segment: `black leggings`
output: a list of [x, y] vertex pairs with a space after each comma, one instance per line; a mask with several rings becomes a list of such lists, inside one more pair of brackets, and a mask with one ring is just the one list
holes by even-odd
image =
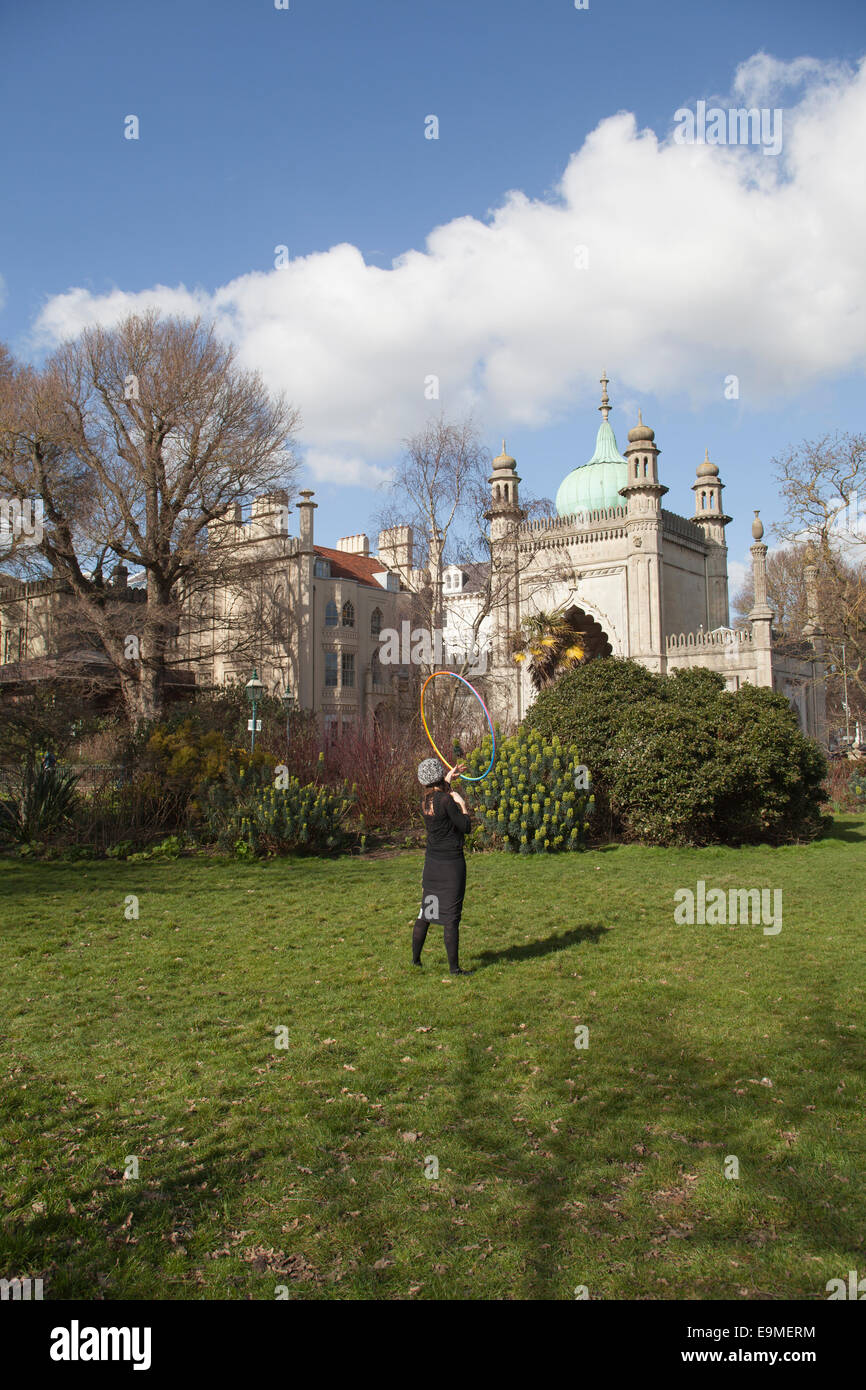
[[439, 859], [428, 855], [425, 859], [422, 881], [422, 902], [421, 911], [413, 926], [413, 962], [420, 961], [421, 952], [431, 920], [442, 924], [446, 951], [450, 970], [458, 970], [459, 929], [466, 884], [466, 859], [462, 855]]
[[[459, 969], [459, 926], [445, 925], [443, 929], [445, 948], [450, 971], [455, 971]], [[413, 925], [412, 942], [413, 963], [420, 963], [421, 953], [429, 927], [429, 923], [424, 917], [419, 917]]]

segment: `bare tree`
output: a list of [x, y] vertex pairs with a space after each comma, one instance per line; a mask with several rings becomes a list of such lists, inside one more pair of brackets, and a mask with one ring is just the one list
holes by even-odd
[[[807, 534], [823, 550], [835, 536], [842, 534], [839, 524], [843, 514], [856, 499], [858, 492], [866, 492], [866, 434], [837, 434], [833, 436], [827, 435], [815, 441], [805, 441], [787, 454], [773, 460], [776, 478], [786, 505], [785, 518], [773, 529], [785, 541], [803, 540]], [[855, 544], [866, 546], [866, 532], [847, 532], [848, 539]]]
[[[92, 328], [54, 353], [41, 371], [0, 362], [0, 488], [16, 497], [41, 497], [44, 511], [41, 539], [25, 556], [31, 572], [49, 572], [68, 583], [82, 623], [95, 631], [118, 674], [128, 715], [136, 723], [159, 716], [163, 706], [166, 672], [172, 661], [182, 592], [213, 573], [215, 558], [208, 552], [208, 526], [244, 499], [286, 486], [298, 470], [291, 448], [300, 415], [281, 398], [271, 399], [258, 375], [238, 368], [233, 347], [221, 343], [212, 326], [150, 314], [129, 317], [115, 329]], [[110, 561], [143, 569], [147, 594], [136, 629], [124, 632], [121, 606], [107, 601], [105, 567]]]
[[[388, 499], [378, 518], [380, 530], [412, 526], [415, 544], [412, 564], [397, 565], [406, 587], [413, 590], [412, 621], [432, 634], [443, 629], [443, 572], [450, 563], [468, 568], [473, 577], [473, 606], [465, 642], [465, 654], [452, 665], [460, 675], [472, 671], [479, 658], [485, 621], [503, 607], [508, 593], [519, 583], [523, 602], [536, 590], [546, 590], [558, 575], [548, 569], [543, 576], [531, 576], [535, 550], [532, 546], [508, 547], [508, 541], [527, 518], [539, 519], [553, 515], [553, 504], [547, 499], [525, 498], [497, 547], [491, 543], [489, 524], [491, 500], [489, 482], [491, 455], [482, 443], [471, 419], [450, 424], [441, 416], [405, 442], [405, 451], [390, 485]], [[448, 692], [430, 702], [440, 715], [450, 719], [460, 686], [450, 682]], [[430, 663], [418, 662], [416, 670], [423, 678], [435, 668]], [[512, 560], [503, 565], [502, 554], [509, 549]], [[472, 675], [473, 684], [493, 679]], [[571, 569], [563, 565], [563, 577]]]
[[852, 690], [861, 714], [866, 690], [866, 508], [858, 504], [858, 495], [866, 498], [866, 434], [838, 433], [802, 443], [786, 455], [773, 460], [786, 509], [784, 520], [773, 529], [785, 542], [811, 541], [819, 574], [819, 611], [828, 646], [828, 698], [831, 711], [837, 710], [842, 700], [842, 672], [852, 705]]
[[[813, 546], [811, 555], [817, 569], [816, 597], [817, 615], [823, 632], [827, 665], [827, 705], [831, 721], [838, 722], [844, 719], [844, 690], [847, 683], [849, 703], [855, 716], [863, 718], [866, 713], [866, 577], [863, 566], [849, 564], [830, 547], [823, 553]], [[809, 545], [801, 543], [770, 552], [767, 559], [768, 596], [780, 634], [779, 645], [783, 651], [787, 641], [797, 641], [810, 617], [805, 572], [809, 557]], [[733, 610], [739, 618], [746, 619], [754, 603], [753, 579], [750, 573], [733, 599]]]

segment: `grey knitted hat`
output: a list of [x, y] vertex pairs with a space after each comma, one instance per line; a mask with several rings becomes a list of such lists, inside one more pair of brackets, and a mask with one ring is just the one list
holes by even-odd
[[446, 770], [438, 758], [429, 757], [420, 763], [417, 773], [418, 779], [422, 786], [432, 786], [443, 778]]

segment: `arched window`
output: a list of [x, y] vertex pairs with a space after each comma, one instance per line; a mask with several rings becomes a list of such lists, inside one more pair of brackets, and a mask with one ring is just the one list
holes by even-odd
[[381, 610], [377, 607], [371, 615], [370, 632], [371, 637], [378, 638], [381, 632], [383, 624], [383, 615]]
[[374, 686], [382, 684], [384, 679], [382, 672], [382, 666], [379, 648], [375, 648], [373, 652], [371, 660], [371, 673]]
[[325, 610], [325, 625], [329, 627], [336, 627], [338, 624], [338, 613], [336, 604], [333, 599], [328, 601]]
[[643, 463], [643, 473], [644, 477], [648, 477], [648, 461], [645, 457]]
[[706, 510], [706, 493], [702, 491], [701, 496], [701, 508]]
[[634, 467], [634, 476], [637, 478], [639, 475], [639, 461], [636, 459]]
[[497, 484], [494, 489], [494, 496], [496, 501], [499, 501], [501, 496], [500, 489], [499, 485]]
[[714, 509], [715, 498], [715, 494], [710, 494], [710, 509]]
[[347, 600], [344, 604], [342, 610], [342, 626], [350, 628], [354, 627], [355, 623], [355, 612], [353, 604]]

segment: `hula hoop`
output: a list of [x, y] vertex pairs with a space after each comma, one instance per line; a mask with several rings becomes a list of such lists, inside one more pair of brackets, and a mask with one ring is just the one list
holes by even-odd
[[478, 782], [485, 779], [492, 769], [496, 751], [494, 726], [489, 711], [482, 698], [475, 688], [463, 677], [454, 672], [443, 670], [432, 673], [425, 681], [422, 687], [420, 701], [421, 717], [425, 732], [432, 747], [440, 760], [448, 766], [452, 766], [437, 747], [433, 739], [426, 721], [424, 710], [424, 693], [428, 684], [438, 676], [450, 676], [460, 681], [469, 689], [479, 702], [486, 716], [492, 739], [492, 750], [490, 762], [485, 772], [480, 777], [468, 777], [464, 774], [457, 774], [461, 779], [470, 782]]

